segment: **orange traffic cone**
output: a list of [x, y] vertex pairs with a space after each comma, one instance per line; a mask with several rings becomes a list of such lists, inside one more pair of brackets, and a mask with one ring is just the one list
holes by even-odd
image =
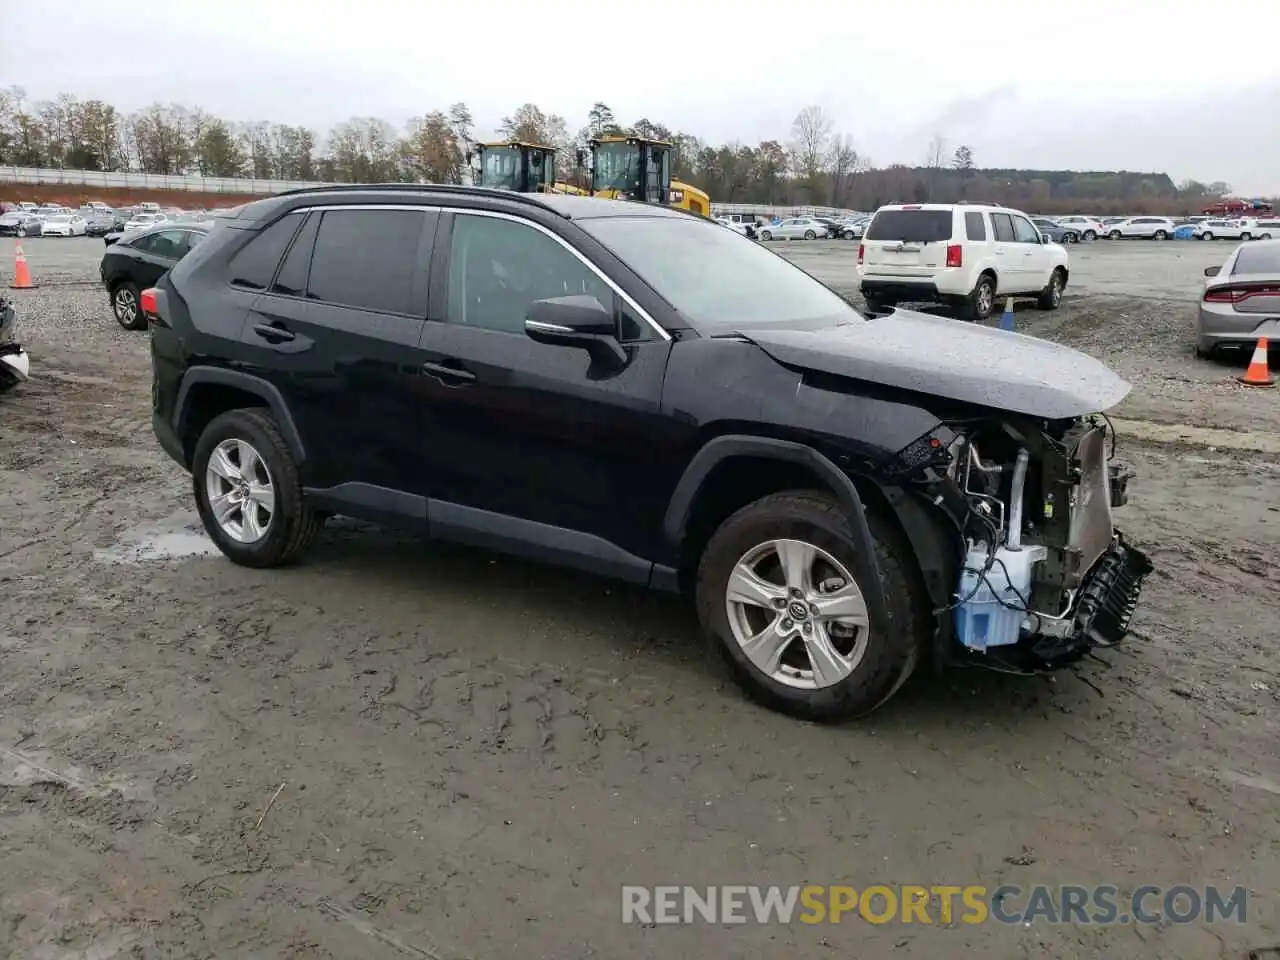
[[15, 243], [15, 271], [14, 282], [10, 285], [10, 289], [32, 289], [36, 286], [32, 281], [20, 238]]
[[1269, 386], [1275, 384], [1275, 379], [1270, 375], [1268, 360], [1268, 341], [1266, 337], [1260, 337], [1257, 342], [1250, 364], [1244, 374], [1238, 378], [1239, 382], [1246, 385]]

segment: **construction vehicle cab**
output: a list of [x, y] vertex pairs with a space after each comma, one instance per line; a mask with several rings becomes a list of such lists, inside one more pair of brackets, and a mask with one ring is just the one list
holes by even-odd
[[592, 140], [590, 146], [592, 174], [591, 195], [605, 198], [630, 200], [678, 207], [705, 216], [710, 214], [710, 198], [705, 192], [691, 185], [671, 180], [672, 143], [635, 136], [603, 136]]
[[533, 192], [549, 192], [555, 184], [556, 164], [554, 147], [512, 140], [477, 144], [479, 167], [478, 185], [486, 187], [524, 193]]

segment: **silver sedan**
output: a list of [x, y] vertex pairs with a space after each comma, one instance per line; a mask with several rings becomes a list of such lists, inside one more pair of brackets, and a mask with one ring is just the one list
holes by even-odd
[[1234, 249], [1222, 265], [1206, 268], [1204, 289], [1199, 306], [1196, 327], [1196, 354], [1202, 357], [1209, 357], [1221, 347], [1253, 347], [1261, 336], [1273, 341], [1280, 340], [1280, 238], [1242, 243]]
[[811, 218], [803, 217], [787, 218], [776, 224], [766, 224], [761, 227], [758, 234], [759, 240], [785, 239], [789, 240], [800, 239], [809, 240], [828, 237], [829, 229], [823, 224]]

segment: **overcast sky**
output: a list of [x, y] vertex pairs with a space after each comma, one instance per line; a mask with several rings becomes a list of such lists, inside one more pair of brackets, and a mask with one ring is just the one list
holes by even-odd
[[1176, 179], [1227, 180], [1239, 193], [1280, 195], [1280, 60], [1268, 50], [1280, 35], [1280, 5], [1252, 0], [1065, 0], [1030, 4], [1027, 0], [800, 0], [654, 0], [552, 3], [541, 0], [480, 0], [449, 5], [445, 0], [256, 0], [180, 0], [132, 5], [115, 0], [0, 0], [0, 85], [21, 84], [34, 100], [65, 92], [134, 110], [157, 100], [199, 106], [230, 120], [267, 120], [326, 128], [352, 115], [377, 115], [396, 123], [462, 99], [472, 108], [479, 136], [491, 135], [501, 117], [526, 100], [565, 117], [575, 131], [596, 99], [606, 102], [624, 123], [645, 117], [714, 141], [788, 138], [791, 119], [805, 105], [817, 103], [875, 164], [923, 162], [931, 136], [971, 146], [978, 166], [1165, 171]]

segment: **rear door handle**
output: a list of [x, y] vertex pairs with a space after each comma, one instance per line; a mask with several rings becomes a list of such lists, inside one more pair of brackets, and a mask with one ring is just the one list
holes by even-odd
[[264, 323], [265, 324], [258, 324], [253, 327], [254, 332], [270, 342], [277, 343], [293, 341], [296, 337], [294, 333], [283, 327]]
[[445, 363], [425, 362], [422, 367], [423, 372], [445, 385], [476, 381], [476, 374], [461, 367]]

